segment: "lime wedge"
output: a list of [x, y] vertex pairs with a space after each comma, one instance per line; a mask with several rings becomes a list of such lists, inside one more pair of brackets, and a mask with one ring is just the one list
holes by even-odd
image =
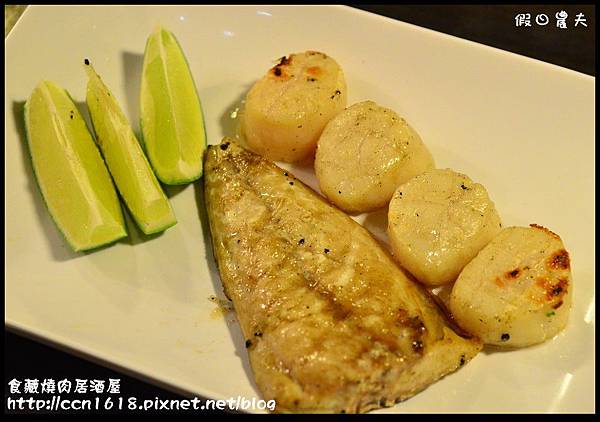
[[188, 183], [202, 177], [203, 154], [206, 147], [206, 136], [201, 105], [190, 70], [183, 52], [173, 34], [159, 26], [150, 36], [147, 41], [144, 58], [141, 87], [141, 124], [145, 148], [156, 175], [163, 183], [172, 185]]
[[53, 219], [66, 240], [75, 252], [92, 249], [110, 243], [127, 236], [125, 225], [119, 200], [109, 173], [81, 115], [67, 92], [52, 82], [44, 81], [37, 85], [26, 103], [24, 116], [28, 143], [34, 172], [45, 203]]
[[96, 141], [102, 152], [108, 168], [123, 199], [132, 216], [142, 231], [146, 234], [158, 233], [176, 224], [176, 219], [170, 204], [153, 172], [139, 143], [128, 121], [114, 97], [95, 71], [86, 58], [85, 66], [88, 76], [87, 94], [86, 100], [96, 135]]

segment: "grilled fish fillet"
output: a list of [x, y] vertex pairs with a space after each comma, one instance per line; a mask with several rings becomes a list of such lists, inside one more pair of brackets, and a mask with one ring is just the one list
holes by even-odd
[[327, 202], [288, 172], [226, 138], [218, 146], [209, 146], [205, 160], [204, 190], [214, 251], [225, 293], [232, 301], [244, 335], [255, 380], [265, 400], [276, 400], [276, 412], [362, 412], [391, 405], [412, 396], [441, 377], [468, 362], [481, 348], [481, 342], [457, 335], [428, 295], [405, 274], [366, 229]]

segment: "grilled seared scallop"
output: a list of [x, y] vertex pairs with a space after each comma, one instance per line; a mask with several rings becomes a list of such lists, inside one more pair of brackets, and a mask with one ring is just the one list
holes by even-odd
[[321, 190], [328, 199], [343, 210], [354, 213], [371, 211], [386, 206], [389, 202], [396, 188], [413, 177], [434, 167], [434, 159], [414, 129], [392, 110], [378, 105], [372, 101], [365, 101], [353, 105], [340, 113], [328, 123], [319, 140], [315, 161], [315, 170]]
[[395, 256], [401, 265], [408, 270], [421, 282], [427, 285], [436, 286], [454, 282], [463, 268], [501, 229], [501, 220], [483, 185], [474, 182], [466, 175], [447, 169], [435, 169], [422, 174], [412, 179], [398, 188], [390, 203], [388, 215], [388, 231]]
[[314, 154], [317, 141], [326, 124], [339, 112], [345, 108], [347, 95], [346, 83], [342, 69], [334, 59], [323, 53], [312, 51], [282, 57], [278, 64], [269, 70], [251, 89], [247, 95], [241, 126], [243, 135], [249, 147], [254, 151], [271, 160], [290, 162], [300, 161]]
[[536, 225], [528, 227], [512, 227], [503, 229], [464, 269], [453, 287], [450, 299], [450, 309], [460, 326], [481, 339], [484, 343], [509, 347], [522, 347], [542, 342], [556, 335], [566, 326], [571, 305], [572, 285], [569, 256], [560, 237], [549, 230]]

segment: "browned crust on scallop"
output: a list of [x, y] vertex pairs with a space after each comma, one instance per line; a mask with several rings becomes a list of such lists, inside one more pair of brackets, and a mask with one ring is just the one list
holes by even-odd
[[547, 266], [552, 270], [558, 271], [563, 270], [570, 270], [570, 260], [568, 252], [564, 248], [553, 253], [547, 262]]
[[560, 236], [547, 228], [537, 224], [533, 223], [529, 225], [531, 226], [530, 227], [540, 230], [541, 230], [548, 234], [552, 237], [558, 240], [561, 240]]

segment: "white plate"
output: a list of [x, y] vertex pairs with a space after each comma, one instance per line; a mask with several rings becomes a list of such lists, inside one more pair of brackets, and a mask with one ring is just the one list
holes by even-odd
[[[50, 79], [68, 89], [77, 101], [84, 101], [86, 81], [81, 60], [89, 57], [137, 127], [140, 66], [146, 38], [158, 22], [174, 31], [187, 54], [204, 107], [209, 141], [216, 144], [233, 127], [229, 117], [250, 85], [270, 67], [274, 59], [291, 52], [314, 49], [331, 54], [346, 70], [350, 103], [368, 98], [399, 111], [419, 132], [432, 151], [439, 166], [461, 170], [487, 187], [506, 225], [542, 224], [561, 234], [573, 258], [574, 304], [568, 329], [556, 339], [539, 346], [507, 353], [481, 353], [472, 363], [387, 412], [594, 412], [595, 243], [594, 238], [594, 78], [569, 70], [349, 8], [337, 7], [42, 7], [29, 7], [6, 41], [5, 119], [6, 189], [6, 325], [179, 390], [212, 398], [259, 397], [248, 366], [244, 342], [234, 316], [216, 318], [216, 305], [207, 298], [214, 294], [224, 297], [211, 252], [199, 185], [170, 190], [179, 224], [157, 238], [128, 241], [85, 255], [74, 255], [63, 242], [44, 207], [32, 173], [14, 112], [40, 79]], [[301, 171], [300, 176], [314, 185], [310, 171]]]

